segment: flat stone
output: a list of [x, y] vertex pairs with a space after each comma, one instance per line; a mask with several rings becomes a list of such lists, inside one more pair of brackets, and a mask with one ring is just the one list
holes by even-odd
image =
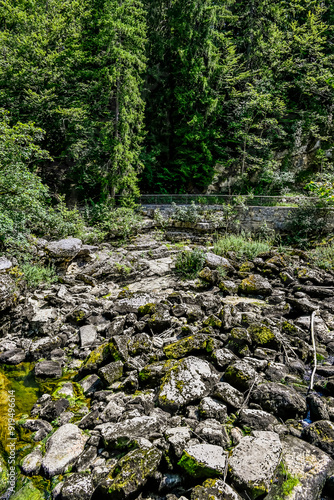
[[290, 479], [290, 485], [288, 497], [289, 500], [317, 500], [321, 497], [321, 493], [326, 480], [327, 475], [331, 473], [334, 464], [330, 457], [318, 448], [295, 437], [288, 435], [281, 438], [282, 448], [282, 457], [284, 465], [284, 472], [281, 471], [277, 483], [271, 489], [265, 500], [275, 500], [278, 498], [284, 498], [283, 489], [287, 474]]
[[247, 436], [243, 438], [239, 444], [235, 447], [229, 460], [229, 470], [232, 481], [237, 488], [243, 489], [254, 499], [268, 492], [271, 486], [271, 482], [281, 458], [282, 446], [278, 434], [273, 432], [259, 431], [255, 431], [253, 436]]
[[91, 395], [95, 392], [103, 388], [103, 384], [101, 380], [96, 374], [92, 374], [87, 376], [79, 382], [82, 388], [85, 395]]
[[223, 476], [226, 466], [227, 454], [222, 447], [209, 444], [200, 444], [186, 447], [178, 464], [190, 475], [197, 478], [202, 477], [219, 476]]
[[79, 333], [80, 335], [81, 348], [90, 347], [95, 343], [97, 335], [97, 328], [93, 325], [87, 325], [80, 327]]
[[209, 394], [212, 388], [219, 379], [220, 375], [215, 370], [211, 364], [204, 360], [191, 356], [175, 363], [163, 379], [160, 389], [159, 396], [159, 405], [163, 408], [174, 410], [201, 399]]
[[242, 281], [239, 287], [239, 290], [241, 293], [253, 295], [270, 295], [272, 292], [272, 288], [268, 279], [263, 277], [260, 275], [254, 274], [250, 275]]
[[17, 349], [12, 349], [4, 352], [0, 354], [0, 363], [6, 364], [15, 365], [19, 364], [25, 360], [26, 356], [26, 352], [22, 349], [16, 348]]
[[41, 361], [35, 365], [35, 376], [39, 377], [48, 378], [60, 378], [62, 375], [62, 368], [60, 364], [56, 361]]
[[77, 459], [82, 452], [89, 437], [80, 430], [76, 425], [68, 423], [60, 427], [48, 440], [46, 444], [46, 453], [43, 459], [42, 467], [46, 475], [50, 477], [61, 474]]
[[82, 246], [82, 240], [75, 238], [67, 238], [58, 241], [52, 242], [46, 245], [46, 249], [48, 253], [49, 253], [51, 257], [69, 259], [73, 259], [79, 252]]

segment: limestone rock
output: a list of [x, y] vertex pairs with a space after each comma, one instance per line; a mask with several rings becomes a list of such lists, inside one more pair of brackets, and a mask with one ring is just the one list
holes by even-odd
[[241, 500], [241, 497], [228, 485], [221, 479], [208, 479], [201, 485], [197, 485], [192, 491], [191, 496], [191, 500]]
[[22, 469], [25, 475], [36, 475], [38, 474], [41, 467], [42, 461], [42, 454], [41, 450], [39, 446], [37, 446], [34, 450], [25, 457], [22, 463]]
[[224, 379], [233, 386], [242, 391], [249, 389], [253, 383], [257, 374], [256, 371], [250, 364], [243, 360], [239, 360], [232, 363], [226, 370], [224, 375]]
[[74, 474], [65, 481], [61, 491], [61, 496], [62, 500], [90, 500], [94, 491], [94, 486], [92, 477], [80, 474]]
[[229, 260], [223, 257], [222, 257], [210, 252], [209, 252], [205, 254], [205, 263], [208, 267], [212, 269], [216, 269], [219, 267], [226, 269], [226, 271], [232, 270], [233, 271], [234, 269], [232, 265], [230, 264]]
[[123, 365], [122, 361], [116, 361], [108, 364], [103, 367], [98, 371], [99, 375], [105, 382], [106, 383], [110, 385], [111, 384], [115, 381], [122, 377], [123, 373]]
[[43, 459], [42, 466], [45, 474], [49, 477], [63, 473], [79, 456], [82, 452], [86, 443], [88, 436], [81, 431], [76, 425], [68, 423], [60, 427], [48, 440], [46, 444], [46, 453]]
[[79, 252], [82, 246], [81, 240], [76, 238], [67, 238], [47, 244], [46, 249], [50, 256], [54, 258], [61, 258], [65, 260], [72, 260]]
[[[284, 471], [281, 470], [277, 482], [270, 491], [264, 500], [274, 500], [285, 497], [291, 500], [317, 500], [321, 497], [321, 493], [327, 477], [333, 467], [333, 462], [329, 456], [319, 449], [295, 437], [289, 435], [282, 438], [282, 456], [284, 467]], [[283, 494], [288, 490], [288, 498]]]
[[128, 497], [133, 495], [138, 492], [144, 487], [148, 480], [154, 473], [159, 465], [162, 456], [162, 452], [153, 446], [151, 447], [145, 447], [138, 449], [132, 451], [119, 460], [117, 464], [108, 475], [106, 479], [100, 484], [97, 490], [99, 498], [111, 498], [114, 500], [124, 500]]
[[190, 475], [197, 478], [215, 476], [223, 476], [226, 465], [227, 455], [222, 447], [209, 444], [199, 444], [186, 447], [178, 464]]
[[233, 483], [239, 488], [246, 490], [250, 497], [254, 499], [269, 491], [274, 474], [281, 458], [282, 446], [278, 435], [273, 432], [259, 431], [255, 431], [253, 436], [245, 436], [233, 451], [232, 455], [229, 460], [229, 472]]
[[279, 383], [268, 383], [266, 384], [261, 384], [256, 388], [251, 396], [251, 400], [261, 406], [263, 410], [272, 413], [276, 416], [285, 420], [289, 418], [301, 417], [306, 414], [306, 404], [305, 399], [292, 388]]
[[47, 378], [60, 378], [62, 375], [62, 370], [61, 366], [58, 362], [54, 361], [41, 361], [35, 365], [35, 375], [36, 377]]
[[244, 398], [243, 394], [235, 388], [229, 384], [225, 382], [219, 382], [214, 388], [212, 395], [216, 398], [221, 400], [228, 405], [235, 409], [239, 409], [243, 404]]
[[13, 304], [15, 298], [15, 294], [16, 288], [14, 280], [7, 274], [1, 273], [0, 278], [0, 312], [2, 312]]
[[303, 434], [304, 438], [309, 442], [327, 453], [334, 459], [334, 423], [328, 420], [321, 420], [313, 423], [304, 429]]
[[0, 256], [0, 273], [3, 273], [9, 270], [12, 266], [12, 262], [8, 259], [6, 257], [2, 256], [1, 258]]
[[219, 379], [219, 376], [214, 369], [211, 364], [204, 360], [192, 356], [182, 359], [175, 364], [164, 378], [161, 385], [159, 395], [159, 405], [163, 408], [174, 410], [198, 400], [208, 395], [211, 389]]
[[253, 274], [250, 275], [242, 281], [239, 287], [239, 291], [247, 295], [270, 295], [272, 292], [272, 288], [269, 281], [265, 278], [260, 275]]
[[95, 343], [97, 335], [97, 330], [95, 326], [93, 325], [86, 325], [81, 327], [79, 332], [80, 336], [81, 348], [90, 347]]

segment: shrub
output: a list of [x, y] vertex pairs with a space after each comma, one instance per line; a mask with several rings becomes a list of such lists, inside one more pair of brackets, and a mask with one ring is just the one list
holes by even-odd
[[110, 204], [97, 204], [90, 207], [86, 207], [86, 216], [88, 223], [96, 226], [96, 228], [100, 233], [100, 238], [106, 239], [106, 237], [127, 239], [138, 232], [142, 226], [142, 217], [131, 208], [121, 207], [116, 208]]
[[232, 251], [236, 253], [237, 257], [241, 258], [245, 257], [249, 259], [252, 259], [264, 252], [268, 252], [270, 250], [270, 246], [268, 242], [260, 240], [254, 240], [249, 237], [245, 235], [227, 235], [217, 241], [214, 245], [214, 253], [221, 256], [226, 256], [228, 252]]
[[289, 213], [287, 227], [288, 234], [287, 238], [288, 242], [309, 246], [310, 242], [309, 240], [313, 238], [318, 238], [327, 233], [328, 222], [332, 212], [330, 207], [326, 201], [303, 198], [298, 202], [298, 208]]
[[184, 278], [194, 279], [197, 275], [199, 271], [203, 270], [205, 259], [205, 255], [203, 251], [198, 249], [195, 249], [191, 251], [183, 251], [177, 255], [175, 266], [175, 271], [179, 274]]
[[334, 242], [332, 241], [331, 243], [325, 246], [320, 246], [316, 248], [311, 252], [310, 251], [310, 256], [314, 264], [318, 267], [327, 270], [334, 270]]
[[23, 272], [23, 276], [29, 287], [37, 287], [41, 282], [48, 283], [52, 283], [58, 280], [55, 270], [52, 266], [44, 267], [38, 264], [32, 264], [28, 263], [21, 266], [21, 271]]
[[187, 206], [177, 206], [174, 202], [172, 203], [173, 209], [173, 213], [171, 217], [174, 220], [181, 222], [187, 222], [194, 223], [198, 221], [200, 219], [199, 208], [192, 200], [191, 205]]

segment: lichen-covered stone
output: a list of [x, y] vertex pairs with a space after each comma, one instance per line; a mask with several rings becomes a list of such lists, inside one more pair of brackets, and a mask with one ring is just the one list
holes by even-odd
[[106, 478], [98, 487], [99, 498], [105, 499], [123, 500], [139, 492], [145, 485], [149, 479], [154, 473], [159, 465], [162, 456], [162, 452], [153, 446], [137, 449], [132, 451], [119, 460], [115, 467], [111, 471]]
[[60, 363], [56, 361], [41, 361], [35, 365], [35, 376], [37, 377], [50, 378], [60, 378], [62, 374], [62, 369]]
[[238, 409], [242, 406], [244, 399], [243, 394], [238, 390], [226, 382], [220, 382], [213, 388], [212, 395], [216, 398], [223, 401], [234, 409]]
[[0, 456], [0, 494], [3, 494], [6, 490], [9, 485], [9, 478], [7, 466], [4, 459]]
[[290, 500], [317, 500], [322, 496], [321, 493], [327, 477], [332, 471], [334, 463], [329, 456], [318, 448], [295, 437], [288, 435], [281, 438], [282, 448], [282, 466], [280, 471], [279, 469], [278, 479], [272, 487], [269, 493], [266, 497], [266, 500], [275, 500], [283, 498], [287, 498]]
[[180, 466], [191, 476], [196, 478], [205, 477], [212, 477], [223, 476], [226, 465], [227, 455], [222, 447], [208, 444], [199, 444], [186, 447], [178, 464]]
[[82, 376], [83, 375], [97, 371], [103, 364], [109, 360], [111, 356], [110, 353], [110, 348], [109, 343], [104, 343], [92, 351], [86, 359], [79, 372]]
[[80, 474], [74, 474], [67, 479], [66, 480], [61, 491], [61, 500], [90, 500], [94, 491], [93, 477], [89, 476]]
[[22, 462], [22, 466], [21, 466], [24, 473], [24, 474], [29, 475], [36, 475], [38, 474], [41, 467], [42, 461], [42, 452], [40, 447], [38, 446], [30, 453], [26, 456]]
[[303, 434], [304, 438], [312, 444], [318, 447], [327, 453], [334, 459], [334, 423], [328, 420], [321, 420], [313, 423], [304, 429]]
[[173, 367], [176, 362], [177, 361], [173, 359], [166, 361], [159, 361], [145, 366], [139, 373], [139, 379], [142, 384], [152, 387], [155, 387], [172, 367]]
[[232, 481], [236, 487], [247, 491], [250, 498], [254, 499], [269, 491], [274, 474], [281, 458], [282, 448], [278, 434], [273, 432], [259, 431], [255, 431], [253, 436], [245, 436], [233, 451], [229, 461], [229, 471]]
[[241, 500], [241, 498], [237, 492], [235, 492], [224, 480], [217, 478], [215, 479], [208, 479], [204, 481], [202, 485], [195, 486], [192, 491], [191, 496], [191, 500]]
[[159, 404], [162, 408], [174, 410], [196, 401], [209, 394], [210, 390], [219, 379], [219, 376], [211, 364], [204, 360], [190, 356], [177, 362], [166, 375], [163, 380], [160, 388], [159, 397]]
[[248, 328], [248, 332], [253, 342], [257, 345], [272, 348], [277, 348], [279, 344], [274, 333], [266, 326], [262, 324], [256, 324], [252, 323]]
[[260, 275], [252, 274], [243, 280], [239, 286], [239, 290], [241, 293], [253, 295], [270, 295], [272, 292], [272, 288], [269, 281], [265, 278]]
[[122, 361], [116, 361], [108, 364], [102, 367], [98, 372], [98, 373], [101, 378], [105, 383], [110, 385], [111, 384], [115, 381], [121, 378], [123, 374], [123, 365]]
[[207, 348], [211, 347], [210, 346], [210, 336], [204, 335], [198, 334], [200, 335], [194, 335], [187, 337], [181, 339], [175, 342], [164, 347], [164, 352], [167, 358], [179, 359], [191, 354], [199, 354], [202, 352], [207, 352]]
[[244, 361], [235, 361], [229, 366], [225, 372], [224, 377], [226, 381], [240, 390], [243, 391], [247, 390], [253, 383], [255, 379], [256, 375], [256, 370], [248, 363]]

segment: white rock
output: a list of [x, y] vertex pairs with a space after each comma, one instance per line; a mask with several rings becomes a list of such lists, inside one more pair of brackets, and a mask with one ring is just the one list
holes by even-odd
[[81, 347], [89, 347], [93, 345], [95, 343], [97, 335], [97, 330], [95, 326], [91, 325], [86, 325], [81, 327], [79, 333], [80, 333], [80, 337]]

